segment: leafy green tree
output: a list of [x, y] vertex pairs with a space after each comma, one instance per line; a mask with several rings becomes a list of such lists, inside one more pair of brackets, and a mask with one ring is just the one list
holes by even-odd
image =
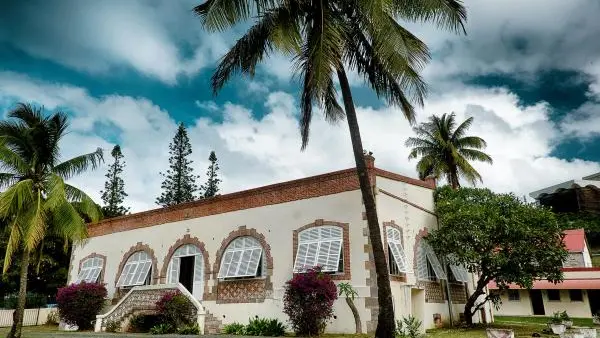
[[[563, 278], [561, 267], [568, 254], [562, 240], [562, 231], [553, 212], [518, 198], [512, 194], [495, 194], [488, 189], [466, 188], [455, 190], [448, 186], [437, 189], [435, 196], [435, 203], [441, 229], [432, 231], [426, 238], [428, 242], [441, 257], [445, 257], [449, 264], [462, 265], [477, 276], [475, 286], [466, 303], [464, 313], [467, 324], [472, 325], [472, 316], [489, 301], [498, 306], [499, 298], [496, 294], [486, 294], [485, 288], [490, 281], [495, 281], [500, 290], [505, 290], [512, 282], [524, 288], [532, 288], [534, 280], [545, 279], [551, 282], [560, 282]], [[478, 301], [479, 296], [484, 298], [483, 302]]]
[[95, 169], [103, 159], [101, 149], [60, 163], [59, 158], [60, 149], [59, 144], [68, 127], [67, 116], [60, 111], [46, 117], [41, 108], [20, 104], [7, 114], [7, 119], [0, 122], [0, 165], [4, 171], [0, 175], [0, 188], [7, 188], [0, 195], [0, 218], [5, 220], [9, 238], [6, 247], [3, 271], [7, 271], [14, 253], [20, 252], [20, 270], [18, 304], [13, 316], [13, 324], [7, 338], [19, 338], [21, 333], [27, 288], [27, 279], [31, 256], [48, 236], [55, 236], [74, 241], [84, 239], [87, 235], [85, 222], [81, 215], [85, 215], [89, 220], [96, 221], [101, 217], [101, 210], [84, 192], [64, 182], [88, 169]]
[[482, 180], [480, 175], [471, 165], [468, 161], [479, 161], [492, 163], [492, 158], [480, 150], [486, 148], [486, 143], [482, 138], [475, 136], [465, 136], [466, 132], [473, 122], [473, 116], [467, 119], [456, 128], [455, 114], [444, 114], [440, 117], [432, 115], [427, 122], [413, 128], [417, 137], [409, 137], [405, 145], [412, 148], [409, 159], [420, 157], [417, 167], [420, 179], [431, 175], [437, 178], [445, 176], [449, 184], [455, 189], [460, 187], [459, 177], [463, 177], [473, 184]]
[[198, 176], [193, 174], [193, 170], [192, 166], [193, 161], [188, 159], [188, 156], [192, 154], [192, 150], [187, 131], [183, 123], [180, 123], [177, 131], [172, 142], [169, 146], [169, 150], [170, 158], [169, 157], [170, 169], [165, 173], [159, 173], [165, 178], [161, 186], [163, 190], [162, 194], [157, 198], [156, 203], [165, 207], [195, 200], [195, 193], [199, 190], [195, 182]]
[[355, 322], [355, 334], [362, 334], [362, 326], [361, 322], [360, 315], [356, 306], [354, 303], [354, 298], [358, 295], [357, 291], [353, 288], [351, 284], [346, 282], [338, 283], [338, 296], [345, 296], [346, 302], [350, 309], [353, 315]]
[[208, 178], [206, 183], [201, 186], [200, 190], [203, 191], [202, 197], [205, 198], [216, 196], [219, 190], [219, 184], [221, 180], [218, 176], [218, 170], [220, 169], [218, 164], [216, 155], [214, 151], [211, 151], [209, 158], [210, 164], [207, 170], [206, 174]]
[[[300, 103], [300, 130], [303, 149], [307, 146], [314, 104], [321, 108], [327, 121], [334, 122], [347, 118], [355, 162], [365, 209], [377, 277], [379, 310], [376, 337], [392, 337], [394, 333], [394, 314], [389, 277], [373, 193], [371, 189], [356, 112], [346, 71], [355, 71], [370, 85], [378, 96], [386, 99], [389, 104], [398, 107], [410, 122], [414, 121], [415, 105], [422, 105], [427, 87], [418, 73], [430, 59], [428, 47], [396, 20], [427, 22], [455, 31], [462, 31], [467, 12], [459, 0], [412, 1], [342, 0], [320, 1], [289, 0], [283, 1], [244, 0], [208, 0], [194, 9], [201, 19], [205, 28], [211, 31], [227, 30], [251, 18], [257, 20], [223, 57], [212, 78], [212, 85], [215, 95], [236, 72], [254, 76], [258, 63], [276, 51], [294, 59], [294, 73], [301, 82]], [[339, 105], [335, 77], [339, 80], [344, 109]]]
[[123, 215], [129, 212], [129, 208], [123, 206], [124, 199], [127, 195], [124, 189], [124, 179], [121, 177], [125, 164], [121, 150], [120, 145], [115, 145], [111, 153], [114, 160], [110, 166], [106, 175], [107, 180], [105, 183], [105, 190], [101, 192], [104, 205], [102, 209], [105, 218], [109, 218]]

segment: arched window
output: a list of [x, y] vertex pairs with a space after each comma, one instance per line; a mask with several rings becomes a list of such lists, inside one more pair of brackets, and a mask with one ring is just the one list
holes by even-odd
[[242, 237], [238, 237], [231, 241], [225, 251], [222, 257], [218, 277], [218, 279], [248, 277], [258, 277], [262, 275], [262, 271], [263, 249], [259, 241], [253, 237], [249, 236], [244, 236]]
[[116, 286], [119, 287], [129, 287], [141, 285], [148, 285], [150, 284], [152, 264], [152, 260], [149, 254], [144, 251], [138, 251], [132, 254], [131, 254], [122, 270]]
[[416, 276], [418, 280], [430, 280], [434, 281], [442, 279], [446, 280], [447, 278], [442, 266], [430, 245], [422, 239], [419, 243], [417, 250], [417, 261], [416, 259], [417, 267]]
[[81, 268], [77, 279], [75, 283], [85, 282], [88, 283], [97, 283], [101, 274], [104, 263], [104, 260], [100, 257], [94, 256], [96, 257], [91, 257], [84, 260], [81, 264]]
[[327, 272], [343, 272], [343, 256], [342, 254], [343, 232], [342, 228], [334, 226], [319, 226], [304, 230], [298, 234], [298, 244], [294, 268], [294, 272], [298, 273], [317, 266], [321, 267], [322, 271]]
[[398, 229], [390, 227], [386, 227], [386, 236], [388, 247], [389, 264], [390, 274], [396, 275], [408, 272], [408, 266], [407, 261], [402, 244], [402, 234]]
[[197, 246], [190, 244], [186, 244], [179, 247], [173, 254], [169, 263], [167, 278], [167, 282], [170, 284], [180, 283], [185, 287], [198, 299], [202, 299], [204, 276], [204, 262], [201, 250]]

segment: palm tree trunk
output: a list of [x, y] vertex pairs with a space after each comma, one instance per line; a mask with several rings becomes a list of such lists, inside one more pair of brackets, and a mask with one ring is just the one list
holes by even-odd
[[21, 261], [20, 279], [19, 288], [18, 301], [17, 306], [13, 314], [13, 323], [10, 331], [7, 336], [7, 338], [20, 338], [22, 329], [24, 312], [26, 304], [27, 281], [30, 256], [29, 250], [25, 248], [23, 251]]
[[357, 334], [361, 334], [362, 332], [362, 326], [360, 318], [360, 315], [352, 299], [348, 297], [346, 297], [346, 301], [351, 310], [352, 313], [355, 321], [355, 333]]
[[370, 239], [374, 260], [377, 278], [378, 300], [379, 309], [378, 320], [375, 337], [380, 338], [394, 337], [395, 325], [391, 290], [388, 269], [384, 251], [378, 219], [374, 196], [368, 174], [357, 118], [350, 87], [346, 74], [342, 66], [340, 66], [337, 71], [342, 93], [346, 115], [348, 123], [356, 165], [362, 196], [365, 207]]

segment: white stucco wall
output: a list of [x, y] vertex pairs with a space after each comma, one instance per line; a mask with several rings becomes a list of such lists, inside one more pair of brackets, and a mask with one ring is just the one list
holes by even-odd
[[[545, 316], [552, 316], [554, 312], [559, 312], [566, 311], [572, 317], [591, 318], [592, 314], [591, 313], [588, 294], [585, 290], [582, 291], [583, 295], [583, 301], [570, 301], [569, 290], [560, 290], [560, 301], [552, 301], [548, 300], [548, 295], [546, 290], [542, 290], [542, 295], [545, 313]], [[520, 297], [520, 301], [509, 301], [507, 293], [501, 294], [502, 304], [495, 314], [502, 316], [529, 316], [534, 315], [528, 290], [519, 290]]]
[[[356, 190], [337, 194], [221, 214], [110, 234], [89, 239], [85, 245], [74, 249], [73, 268], [69, 277], [70, 282], [77, 278], [77, 266], [82, 258], [92, 253], [98, 253], [106, 256], [105, 282], [110, 296], [114, 294], [117, 271], [124, 254], [139, 241], [153, 249], [158, 262], [158, 271], [162, 269], [163, 262], [171, 245], [188, 233], [203, 242], [208, 253], [211, 269], [222, 242], [230, 233], [242, 226], [255, 229], [264, 236], [271, 247], [271, 254], [273, 258], [273, 295], [263, 303], [254, 303], [218, 304], [214, 301], [202, 301], [208, 310], [225, 324], [236, 321], [247, 322], [248, 318], [255, 315], [277, 318], [285, 322], [287, 318], [282, 312], [283, 284], [292, 277], [293, 263], [293, 231], [318, 219], [349, 224], [350, 243], [351, 283], [359, 293], [359, 297], [356, 301], [361, 316], [363, 328], [366, 329], [366, 321], [371, 319], [370, 310], [365, 309], [363, 297], [370, 295], [365, 282], [368, 273], [365, 269], [366, 255], [363, 250], [367, 240], [363, 233], [364, 222], [362, 218], [363, 207], [360, 191]], [[354, 321], [351, 313], [343, 299], [339, 299], [335, 305], [335, 313], [337, 317], [326, 329], [332, 332], [354, 332]], [[207, 285], [214, 286], [214, 280], [210, 279]]]

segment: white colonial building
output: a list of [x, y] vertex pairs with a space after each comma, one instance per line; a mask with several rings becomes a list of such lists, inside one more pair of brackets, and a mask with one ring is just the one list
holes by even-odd
[[[205, 332], [215, 332], [226, 323], [245, 322], [254, 315], [288, 320], [282, 311], [285, 282], [305, 268], [320, 265], [337, 281], [349, 282], [360, 295], [355, 299], [365, 333], [374, 331], [378, 315], [376, 277], [360, 189], [355, 168], [320, 175], [215, 197], [175, 206], [147, 211], [106, 220], [89, 226], [90, 239], [73, 250], [69, 282], [84, 280], [105, 283], [114, 306], [102, 319], [125, 320], [133, 313], [150, 310], [160, 293], [179, 282], [202, 307], [202, 319]], [[376, 168], [372, 157], [367, 157], [369, 174], [375, 192], [382, 237], [388, 257], [396, 318], [412, 315], [422, 320], [426, 329], [449, 319], [448, 289], [453, 303], [452, 312], [456, 321], [463, 310], [467, 289], [472, 289], [473, 277], [458, 267], [443, 268], [435, 254], [421, 239], [429, 230], [437, 227], [433, 197], [434, 182], [417, 180]], [[353, 315], [344, 300], [335, 302], [335, 317], [326, 329], [330, 332], [354, 333]], [[490, 318], [490, 314], [482, 312], [478, 319]]]

